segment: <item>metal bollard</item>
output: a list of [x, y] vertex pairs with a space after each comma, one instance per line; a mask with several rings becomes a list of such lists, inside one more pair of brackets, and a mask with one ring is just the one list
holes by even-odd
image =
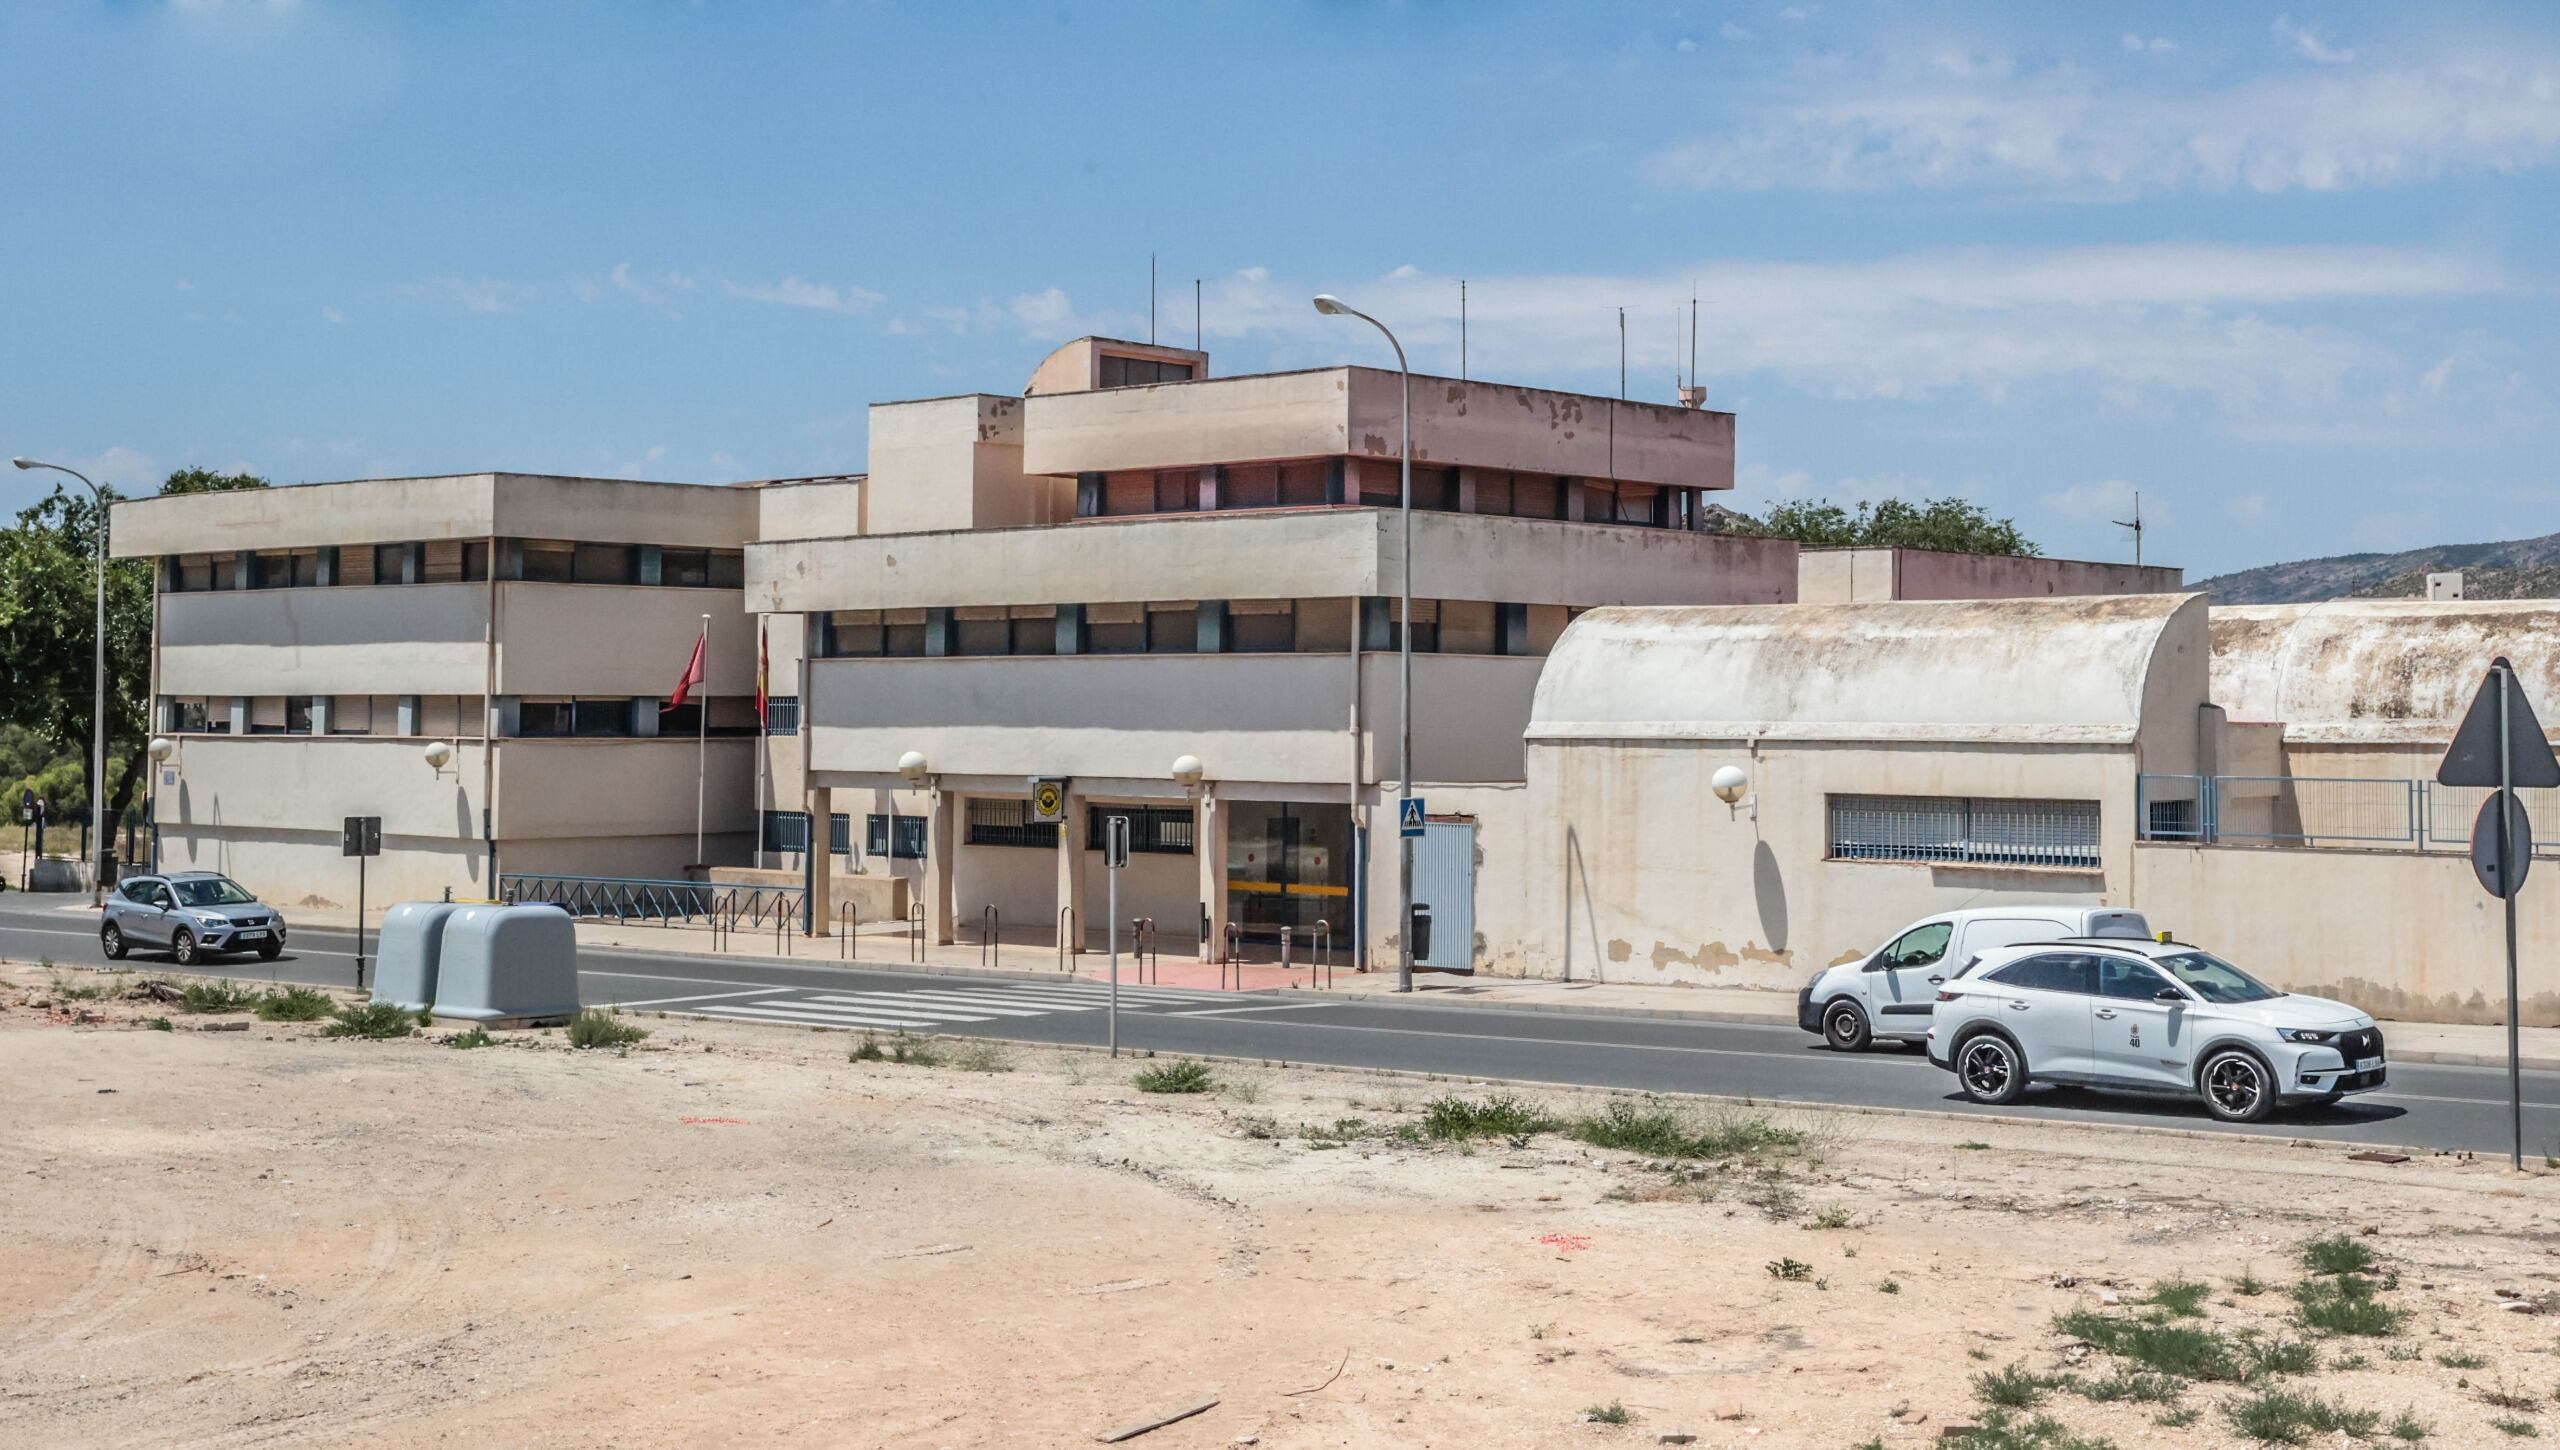
[[909, 920], [911, 935], [911, 962], [919, 964], [925, 962], [925, 908], [922, 903], [918, 903], [910, 909]]
[[1000, 970], [1001, 965], [1000, 930], [1000, 913], [995, 905], [989, 904], [982, 911], [981, 967]]
[[1310, 978], [1310, 987], [1314, 987], [1317, 965], [1321, 962], [1325, 986], [1329, 989], [1332, 984], [1332, 944], [1329, 920], [1320, 918], [1314, 925], [1314, 940], [1311, 945]]
[[1071, 904], [1060, 908], [1057, 936], [1057, 969], [1062, 972], [1071, 971], [1071, 940], [1074, 929], [1074, 909]]

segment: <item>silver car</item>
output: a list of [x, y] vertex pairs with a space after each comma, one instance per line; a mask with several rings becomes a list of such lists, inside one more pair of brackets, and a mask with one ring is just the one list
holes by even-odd
[[275, 960], [284, 949], [287, 928], [282, 916], [229, 878], [211, 871], [129, 877], [106, 896], [100, 941], [106, 958], [119, 961], [135, 949], [165, 949], [177, 965], [192, 965], [206, 955], [253, 951], [263, 960]]

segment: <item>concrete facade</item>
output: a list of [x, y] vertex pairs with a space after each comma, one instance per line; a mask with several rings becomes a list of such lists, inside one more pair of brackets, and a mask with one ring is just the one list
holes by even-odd
[[2035, 557], [1968, 554], [1903, 548], [1805, 549], [1799, 559], [1797, 602], [1821, 604], [1899, 600], [1946, 600], [2088, 596], [2176, 592], [2181, 585], [2181, 569]]

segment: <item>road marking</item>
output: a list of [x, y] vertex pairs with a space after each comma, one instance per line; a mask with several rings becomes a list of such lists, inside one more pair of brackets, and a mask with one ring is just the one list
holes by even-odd
[[620, 1001], [604, 1004], [619, 1008], [633, 1008], [663, 1006], [682, 1003], [786, 992], [794, 989], [777, 987], [764, 987], [683, 997], [674, 997], [633, 1001]]
[[747, 1005], [732, 1007], [709, 1007], [697, 1009], [691, 1015], [765, 1025], [792, 1025], [843, 1029], [860, 1028], [883, 1029], [901, 1032], [932, 1027], [932, 1022], [849, 1016], [814, 1017], [789, 1015]]
[[952, 1015], [932, 1016], [884, 1011], [868, 1011], [806, 1003], [746, 1003], [695, 1009], [702, 1014], [727, 1015], [746, 1013], [761, 1019], [778, 1019], [812, 1025], [848, 1021], [863, 1025], [906, 1027], [929, 1027], [944, 1022], [987, 1022], [989, 1018]]
[[1333, 1001], [1281, 1003], [1258, 1006], [1247, 1006], [1198, 1010], [1167, 1011], [1156, 1015], [1171, 1017], [1216, 1017], [1248, 1013], [1311, 1009], [1344, 1005]]
[[1041, 1007], [1033, 1008], [994, 1005], [966, 998], [955, 998], [923, 993], [869, 993], [865, 994], [826, 994], [807, 999], [814, 1003], [836, 1003], [864, 1009], [881, 1008], [896, 1010], [901, 1003], [911, 1002], [924, 1009], [982, 1012], [1004, 1017], [1038, 1017], [1062, 1010], [1083, 1010]]

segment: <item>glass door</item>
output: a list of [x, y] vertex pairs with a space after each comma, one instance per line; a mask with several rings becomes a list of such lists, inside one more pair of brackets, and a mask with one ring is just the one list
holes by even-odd
[[1338, 943], [1350, 937], [1350, 812], [1344, 805], [1229, 801], [1227, 873], [1231, 913], [1248, 937], [1274, 941], [1283, 926], [1303, 940], [1322, 920]]

